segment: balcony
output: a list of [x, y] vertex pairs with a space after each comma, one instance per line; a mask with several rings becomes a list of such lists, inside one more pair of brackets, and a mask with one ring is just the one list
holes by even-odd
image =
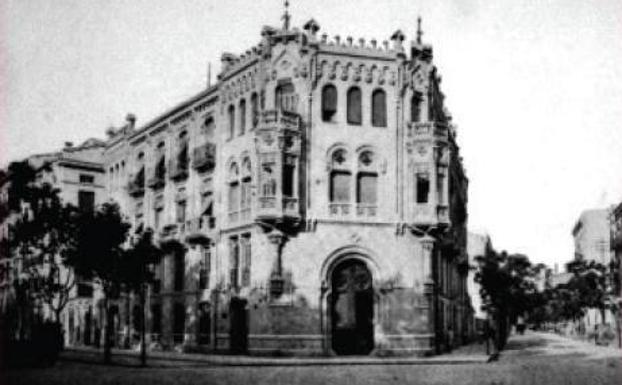
[[163, 188], [165, 185], [165, 179], [163, 175], [155, 175], [148, 179], [147, 184], [148, 187], [155, 190]]
[[349, 203], [330, 203], [329, 206], [329, 212], [331, 216], [349, 216], [351, 212], [351, 204]]
[[442, 225], [449, 225], [450, 223], [449, 206], [445, 205], [435, 205], [431, 203], [420, 203], [414, 205], [412, 223], [419, 226]]
[[216, 217], [211, 217], [203, 216], [198, 218], [192, 219], [186, 222], [186, 227], [185, 232], [186, 236], [185, 238], [187, 242], [200, 244], [209, 242], [209, 239], [213, 237], [213, 231], [216, 227]]
[[187, 160], [183, 161], [179, 159], [171, 159], [169, 163], [169, 168], [170, 172], [169, 175], [171, 180], [178, 181], [185, 180], [188, 176], [188, 164]]
[[284, 110], [267, 110], [262, 113], [261, 119], [261, 123], [269, 125], [278, 124], [283, 127], [290, 128], [298, 128], [299, 124], [299, 116], [297, 113], [291, 112]]
[[176, 242], [180, 243], [181, 238], [185, 230], [185, 223], [176, 223], [170, 224], [164, 226], [160, 231], [159, 236], [159, 240], [161, 244]]
[[213, 171], [215, 167], [216, 161], [216, 145], [213, 143], [207, 143], [194, 149], [193, 152], [192, 163], [192, 167], [199, 172], [204, 172]]
[[129, 195], [133, 197], [139, 197], [144, 195], [145, 191], [145, 187], [144, 178], [140, 179], [135, 176], [131, 176], [127, 186], [127, 190]]
[[449, 127], [446, 123], [433, 121], [435, 122], [411, 122], [407, 123], [409, 137], [431, 136], [435, 136], [445, 138], [447, 137], [449, 131]]

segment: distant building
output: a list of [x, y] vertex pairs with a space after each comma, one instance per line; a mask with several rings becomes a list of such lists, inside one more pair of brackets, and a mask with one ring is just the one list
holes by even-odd
[[[57, 189], [63, 203], [71, 204], [83, 210], [93, 210], [95, 206], [104, 202], [106, 181], [102, 158], [105, 148], [105, 142], [95, 139], [89, 139], [77, 147], [68, 142], [62, 150], [52, 153], [33, 155], [25, 159], [37, 172], [37, 183], [48, 183]], [[7, 211], [0, 218], [0, 242], [2, 249], [0, 256], [0, 312], [7, 313], [15, 299], [14, 281], [27, 278], [26, 270], [39, 262], [17, 254], [8, 249], [8, 240], [11, 235], [11, 229], [16, 214], [10, 216]], [[86, 316], [92, 304], [92, 283], [81, 281], [78, 276], [70, 301], [61, 315], [61, 321], [64, 325], [66, 344], [83, 339], [85, 327], [84, 320], [91, 318]], [[3, 172], [0, 179], [0, 196], [3, 208], [7, 207], [8, 191], [11, 181], [11, 175]], [[50, 311], [41, 304], [39, 316], [50, 317]], [[64, 270], [61, 273], [64, 277], [71, 272]]]
[[476, 258], [481, 256], [485, 256], [488, 252], [492, 250], [492, 244], [489, 235], [485, 234], [480, 234], [469, 232], [467, 240], [467, 253], [469, 257], [469, 263], [470, 267], [467, 282], [467, 289], [474, 313], [475, 323], [475, 328], [478, 329], [482, 327], [483, 323], [487, 316], [486, 312], [482, 308], [482, 301], [480, 293], [480, 285], [475, 280], [475, 275], [477, 271], [478, 264]]
[[612, 254], [610, 242], [610, 222], [609, 217], [610, 213], [610, 209], [594, 209], [583, 211], [573, 228], [572, 233], [574, 239], [575, 249], [575, 260], [593, 261], [608, 266], [612, 259]]

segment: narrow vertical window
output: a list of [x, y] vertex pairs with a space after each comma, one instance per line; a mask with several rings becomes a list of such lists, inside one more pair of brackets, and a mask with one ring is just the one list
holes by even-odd
[[230, 285], [236, 289], [239, 285], [239, 279], [238, 275], [239, 263], [239, 246], [237, 237], [232, 237], [229, 239], [229, 243], [230, 261], [229, 265], [230, 275]]
[[295, 176], [294, 178], [295, 166], [292, 164], [285, 164], [283, 167], [282, 184], [282, 188], [283, 196], [288, 197], [294, 197], [294, 188]]
[[239, 135], [243, 135], [246, 129], [246, 100], [242, 99], [239, 105], [239, 114], [240, 118], [239, 129]]
[[250, 286], [251, 259], [251, 234], [244, 234], [241, 238], [241, 252], [242, 256], [241, 279], [241, 286], [244, 287]]
[[421, 103], [422, 101], [421, 94], [417, 92], [415, 92], [411, 99], [411, 117], [410, 117], [412, 122], [420, 122], [421, 118]]
[[179, 223], [184, 223], [186, 219], [186, 200], [179, 200], [181, 201], [177, 201], [176, 210], [176, 222]]
[[357, 203], [368, 205], [375, 205], [377, 202], [377, 174], [370, 172], [360, 172], [357, 177]]
[[185, 256], [183, 252], [177, 252], [174, 257], [174, 291], [184, 291], [185, 266]]
[[372, 125], [376, 127], [386, 127], [387, 123], [386, 118], [386, 93], [382, 90], [378, 89], [373, 92], [372, 97]]
[[429, 178], [427, 173], [418, 173], [416, 177], [416, 203], [428, 203], [429, 197], [430, 183]]
[[228, 109], [228, 117], [229, 129], [228, 138], [231, 139], [234, 137], [235, 129], [235, 109], [233, 105], [230, 105]]
[[275, 104], [276, 108], [284, 111], [288, 111], [295, 112], [297, 108], [297, 97], [295, 93], [295, 89], [293, 83], [286, 83], [278, 86], [275, 91]]
[[258, 98], [257, 93], [253, 93], [251, 96], [251, 120], [252, 128], [256, 128], [258, 124], [259, 120], [259, 111]]
[[347, 97], [347, 122], [350, 124], [360, 125], [362, 122], [362, 111], [361, 101], [362, 103], [361, 90], [357, 87], [353, 87], [348, 90]]
[[180, 303], [175, 303], [173, 311], [173, 343], [181, 343], [184, 341], [185, 323], [185, 308], [184, 304]]
[[322, 120], [328, 122], [334, 121], [335, 116], [337, 111], [337, 90], [335, 86], [331, 84], [324, 86], [322, 93]]
[[331, 173], [330, 184], [330, 201], [336, 203], [350, 203], [350, 186], [351, 176], [350, 172], [344, 171], [334, 171]]

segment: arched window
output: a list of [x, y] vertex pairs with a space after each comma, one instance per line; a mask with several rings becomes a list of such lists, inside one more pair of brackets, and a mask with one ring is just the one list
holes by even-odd
[[160, 142], [157, 146], [157, 162], [156, 166], [155, 175], [158, 179], [165, 179], [166, 167], [165, 161], [166, 163], [165, 150], [165, 144], [164, 142]]
[[188, 146], [188, 139], [186, 131], [182, 131], [179, 136], [179, 148], [177, 157], [178, 165], [177, 164], [178, 170], [187, 170], [189, 161]]
[[333, 121], [337, 111], [337, 90], [335, 86], [331, 84], [329, 84], [323, 87], [322, 94], [322, 120], [328, 122]]
[[252, 128], [256, 128], [258, 124], [259, 120], [259, 109], [258, 98], [257, 93], [253, 93], [251, 96], [251, 120]]
[[331, 203], [350, 203], [351, 172], [347, 167], [347, 152], [343, 149], [338, 149], [333, 152], [331, 159], [330, 188], [329, 199]]
[[240, 124], [239, 125], [239, 134], [242, 135], [244, 134], [246, 127], [246, 102], [243, 98], [240, 102], [239, 107]]
[[372, 94], [372, 125], [376, 127], [386, 127], [387, 123], [386, 118], [386, 95], [384, 91], [380, 89], [376, 89]]
[[239, 172], [237, 164], [234, 161], [229, 168], [228, 182], [229, 186], [228, 197], [228, 210], [230, 214], [236, 213], [239, 209], [239, 205], [240, 201], [239, 196], [239, 179], [238, 181]]
[[276, 108], [285, 111], [295, 112], [297, 109], [297, 96], [295, 93], [295, 89], [293, 83], [286, 83], [278, 86], [275, 91], [275, 104]]
[[353, 87], [348, 90], [347, 95], [347, 123], [352, 124], [360, 125], [362, 122], [362, 110], [361, 101], [362, 103], [361, 90], [357, 87]]
[[228, 113], [229, 133], [228, 138], [231, 139], [234, 137], [235, 129], [235, 108], [232, 104], [228, 109]]
[[215, 130], [215, 125], [214, 120], [212, 117], [208, 117], [205, 122], [202, 131], [205, 137], [209, 140], [213, 139], [214, 138]]
[[358, 161], [357, 186], [357, 202], [359, 205], [370, 206], [375, 206], [377, 203], [377, 186], [378, 174], [376, 170], [376, 161], [374, 158], [374, 153], [368, 150], [366, 150], [360, 153]]
[[241, 211], [244, 213], [250, 214], [251, 202], [251, 184], [252, 180], [251, 167], [251, 162], [248, 157], [243, 160], [242, 165], [241, 193], [240, 202]]
[[276, 196], [276, 181], [273, 169], [274, 168], [270, 165], [265, 164], [262, 168], [262, 186], [261, 193], [263, 197], [272, 197]]
[[411, 122], [420, 122], [421, 116], [421, 106], [422, 98], [420, 93], [416, 92], [412, 95], [411, 102], [410, 111], [411, 115], [410, 118]]

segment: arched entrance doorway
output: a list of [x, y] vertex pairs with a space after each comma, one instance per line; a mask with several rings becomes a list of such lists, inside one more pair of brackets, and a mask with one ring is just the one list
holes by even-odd
[[373, 325], [374, 313], [374, 297], [372, 275], [366, 264], [358, 259], [351, 258], [339, 263], [332, 271], [331, 278], [332, 294], [329, 298], [329, 307], [331, 323], [331, 330], [332, 348], [335, 353], [342, 355], [363, 355], [368, 354], [374, 349], [374, 329]]

